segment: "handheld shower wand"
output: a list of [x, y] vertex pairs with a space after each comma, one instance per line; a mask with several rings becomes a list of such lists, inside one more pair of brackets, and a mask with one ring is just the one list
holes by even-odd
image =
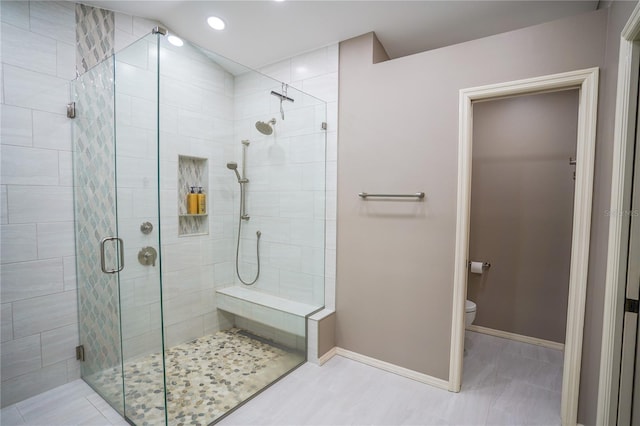
[[248, 181], [248, 179], [243, 179], [240, 175], [237, 169], [238, 168], [238, 164], [235, 162], [228, 162], [226, 166], [227, 166], [227, 168], [234, 171], [237, 177], [238, 183], [247, 183]]

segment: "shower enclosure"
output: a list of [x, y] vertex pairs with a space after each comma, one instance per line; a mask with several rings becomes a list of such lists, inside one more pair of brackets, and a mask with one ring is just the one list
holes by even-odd
[[[133, 424], [211, 424], [306, 360], [306, 318], [324, 305], [325, 102], [191, 44], [175, 47], [162, 34], [153, 32], [77, 78], [72, 85], [72, 100], [75, 104], [73, 147], [77, 271], [82, 378]], [[268, 123], [271, 117], [279, 117], [271, 133], [258, 131], [256, 122]], [[242, 185], [226, 164], [237, 163], [246, 180]], [[286, 88], [288, 99], [281, 114], [281, 100], [270, 94]], [[238, 276], [256, 277], [260, 261], [260, 275], [252, 286], [243, 285]], [[194, 194], [199, 202], [196, 210], [187, 204]], [[240, 185], [244, 193], [241, 212]]]

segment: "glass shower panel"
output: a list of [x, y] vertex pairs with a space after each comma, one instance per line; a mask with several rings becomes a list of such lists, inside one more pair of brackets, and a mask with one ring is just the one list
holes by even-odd
[[[77, 115], [73, 123], [74, 195], [76, 251], [76, 268], [78, 288], [79, 319], [79, 330], [80, 342], [84, 349], [84, 360], [81, 364], [81, 372], [83, 379], [117, 410], [124, 415], [124, 403], [123, 392], [119, 294], [117, 275], [104, 273], [101, 269], [101, 258], [100, 243], [103, 238], [117, 235], [115, 175], [113, 164], [115, 156], [114, 133], [114, 62], [112, 58], [88, 71], [72, 83], [72, 98], [76, 105]], [[104, 265], [110, 269], [117, 266], [115, 247], [110, 243], [105, 245]]]
[[160, 233], [158, 164], [158, 35], [150, 34], [115, 55], [115, 156], [118, 235], [124, 240], [125, 267], [118, 275], [120, 292], [125, 412], [128, 418], [137, 424], [164, 424], [166, 420], [165, 405], [163, 339], [162, 331]]
[[[325, 102], [187, 42], [181, 47], [169, 45], [163, 36], [148, 35], [80, 77], [73, 85], [78, 114], [74, 124], [74, 171], [80, 334], [85, 350], [82, 377], [133, 424], [207, 424], [216, 421], [306, 360], [307, 348], [306, 320], [324, 305], [325, 201]], [[202, 193], [197, 211], [192, 210], [186, 201], [191, 187]], [[102, 260], [99, 246], [106, 236], [122, 243], [106, 240]], [[244, 218], [241, 214], [240, 194], [245, 194]], [[243, 285], [240, 275], [256, 282], [252, 285]], [[101, 271], [101, 261], [111, 273]]]
[[[324, 305], [325, 132], [322, 125], [327, 120], [325, 103], [257, 72], [186, 42], [180, 48], [161, 40], [159, 68], [160, 82], [160, 165], [163, 268], [162, 272], [168, 424], [194, 421], [201, 423], [213, 423], [306, 360], [306, 317]], [[206, 212], [191, 214], [186, 203], [191, 186], [202, 187], [206, 197]], [[236, 171], [245, 179], [246, 217], [240, 220], [240, 184]], [[293, 101], [282, 102], [283, 119], [278, 98], [271, 91], [287, 94]], [[268, 135], [261, 133], [255, 125], [260, 121], [273, 131]], [[257, 277], [253, 286], [242, 284], [238, 274], [248, 283]]]
[[135, 424], [166, 424], [160, 271], [160, 230], [158, 175], [157, 35], [149, 35], [80, 76], [72, 85], [77, 114], [74, 124], [74, 181], [80, 340], [84, 348], [84, 361], [81, 365], [83, 378], [126, 418]]
[[[234, 319], [217, 310], [215, 300], [215, 275], [229, 284], [231, 279], [226, 272], [232, 260], [232, 195], [220, 185], [233, 131], [233, 75], [211, 60], [204, 51], [186, 42], [180, 48], [160, 39], [160, 163], [162, 234], [163, 268], [163, 306], [166, 349], [167, 407], [169, 424], [190, 423], [209, 424], [241, 401], [233, 391], [236, 383], [229, 375], [239, 375], [227, 361], [234, 352], [233, 341], [219, 331], [231, 328]], [[194, 212], [187, 208], [187, 195], [192, 187], [201, 187], [206, 198], [204, 211]]]
[[[260, 74], [253, 72], [236, 77], [236, 140], [250, 140], [251, 144], [247, 152], [247, 168], [252, 175], [247, 186], [247, 207], [252, 219], [242, 226], [241, 240], [240, 271], [251, 276], [257, 269], [252, 243], [258, 230], [262, 231], [261, 244], [268, 253], [261, 265], [261, 279], [251, 288], [291, 301], [319, 308], [324, 304], [326, 133], [322, 124], [326, 122], [326, 103], [293, 87], [289, 87]], [[273, 133], [266, 135], [258, 132], [257, 121], [272, 122]], [[290, 100], [281, 101], [277, 94], [285, 94]], [[242, 158], [241, 151], [236, 147], [236, 158]]]

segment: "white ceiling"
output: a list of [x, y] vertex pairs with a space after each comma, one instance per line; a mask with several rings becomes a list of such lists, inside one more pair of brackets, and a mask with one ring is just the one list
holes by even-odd
[[[539, 1], [369, 1], [365, 0], [343, 1], [289, 1], [278, 2], [270, 0], [256, 1], [190, 1], [186, 0], [148, 1], [91, 0], [84, 3], [160, 21], [181, 37], [245, 65], [255, 68], [375, 30], [391, 59], [508, 31], [594, 10], [598, 7], [598, 1]], [[205, 19], [212, 15], [220, 16], [227, 24], [227, 28], [221, 32], [210, 29]]]

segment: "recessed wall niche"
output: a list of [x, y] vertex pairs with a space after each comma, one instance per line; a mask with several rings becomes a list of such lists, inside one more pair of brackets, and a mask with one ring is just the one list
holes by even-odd
[[[177, 199], [179, 223], [178, 232], [179, 236], [186, 236], [205, 235], [209, 233], [208, 220], [209, 203], [208, 171], [208, 166], [207, 159], [198, 157], [179, 155], [178, 158], [178, 201]], [[201, 187], [206, 198], [204, 203], [205, 207], [204, 212], [194, 212], [189, 210], [188, 205], [188, 199], [192, 186], [197, 194]]]

